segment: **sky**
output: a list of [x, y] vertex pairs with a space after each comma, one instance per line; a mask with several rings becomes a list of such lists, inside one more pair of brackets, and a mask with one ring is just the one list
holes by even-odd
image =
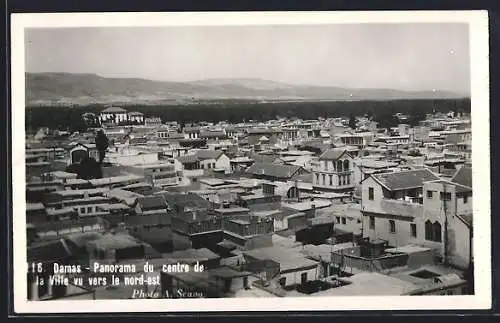
[[350, 24], [275, 26], [226, 26], [136, 27], [65, 28], [27, 29], [25, 35], [26, 61], [26, 72], [47, 72], [92, 73], [107, 77], [129, 77], [182, 82], [216, 78], [257, 78], [286, 83], [357, 88], [387, 88], [405, 90], [434, 90], [470, 93], [469, 29], [467, 24], [449, 23], [394, 24]]

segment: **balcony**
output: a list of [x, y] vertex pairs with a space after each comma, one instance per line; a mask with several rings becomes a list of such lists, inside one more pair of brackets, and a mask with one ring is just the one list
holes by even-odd
[[390, 199], [382, 199], [380, 203], [380, 213], [388, 214], [397, 216], [410, 217], [414, 217], [421, 216], [423, 211], [423, 204], [417, 203], [414, 201], [409, 201]]

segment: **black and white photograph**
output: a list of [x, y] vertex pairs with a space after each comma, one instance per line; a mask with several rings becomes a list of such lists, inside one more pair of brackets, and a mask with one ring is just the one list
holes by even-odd
[[278, 13], [120, 14], [20, 14], [12, 16], [13, 212], [15, 299], [18, 310], [50, 312], [267, 310], [286, 309], [420, 309], [487, 308], [491, 307], [488, 61], [487, 15], [483, 12]]

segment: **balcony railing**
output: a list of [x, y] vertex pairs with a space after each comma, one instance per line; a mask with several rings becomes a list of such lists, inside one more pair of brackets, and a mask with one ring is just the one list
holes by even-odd
[[413, 202], [409, 201], [390, 199], [382, 199], [380, 203], [380, 208], [383, 213], [388, 214], [400, 216], [411, 217], [415, 217], [421, 215], [423, 211], [423, 204]]

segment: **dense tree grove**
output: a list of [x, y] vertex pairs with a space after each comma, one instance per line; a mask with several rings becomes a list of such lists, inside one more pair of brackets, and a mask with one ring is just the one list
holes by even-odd
[[[222, 121], [237, 122], [253, 120], [258, 121], [265, 121], [279, 117], [309, 119], [316, 119], [320, 117], [346, 117], [351, 115], [355, 117], [368, 116], [381, 123], [381, 127], [391, 127], [398, 121], [392, 117], [397, 112], [410, 115], [410, 122], [414, 123], [424, 118], [426, 113], [439, 112], [470, 112], [470, 99], [458, 99], [452, 100], [445, 99], [441, 100], [402, 100], [378, 101], [297, 102], [262, 103], [252, 101], [230, 102], [213, 104], [206, 103], [187, 105], [135, 105], [121, 106], [130, 111], [138, 111], [143, 113], [147, 116], [156, 116], [161, 118], [163, 122], [174, 121], [184, 124], [203, 121], [214, 122]], [[84, 113], [91, 112], [97, 114], [106, 107], [100, 105], [91, 106], [55, 107], [26, 107], [26, 125], [28, 130], [43, 127], [62, 130], [79, 131], [85, 130], [87, 125], [82, 117]]]

